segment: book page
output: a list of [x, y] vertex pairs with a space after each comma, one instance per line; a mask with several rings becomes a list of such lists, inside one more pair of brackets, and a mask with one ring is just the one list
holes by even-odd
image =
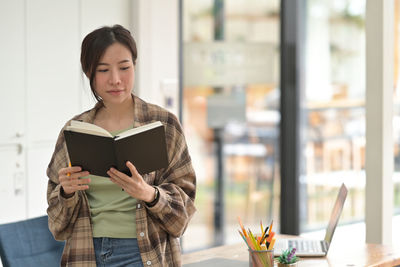
[[94, 124], [84, 122], [73, 120], [71, 121], [71, 125], [66, 127], [66, 130], [68, 130], [76, 132], [90, 134], [99, 136], [110, 137], [112, 138], [112, 135], [106, 130]]
[[115, 138], [115, 140], [118, 140], [129, 136], [143, 132], [157, 127], [162, 126], [162, 124], [160, 121], [158, 121], [144, 125], [131, 129], [130, 129], [119, 134], [118, 137]]

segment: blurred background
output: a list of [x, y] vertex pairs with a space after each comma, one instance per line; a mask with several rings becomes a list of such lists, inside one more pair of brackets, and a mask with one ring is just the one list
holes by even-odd
[[[2, 125], [0, 133], [0, 158], [2, 173], [0, 179], [0, 224], [46, 214], [46, 170], [60, 129], [72, 116], [92, 107], [94, 102], [87, 82], [81, 73], [79, 61], [81, 41], [86, 34], [103, 25], [121, 24], [130, 29], [138, 44], [138, 60], [136, 74], [135, 93], [147, 101], [163, 106], [181, 118], [197, 178], [197, 195], [195, 203], [198, 209], [182, 239], [183, 252], [187, 252], [224, 244], [241, 242], [237, 232], [239, 215], [249, 228], [258, 227], [261, 219], [265, 225], [273, 219], [278, 232], [280, 228], [281, 187], [289, 186], [281, 181], [280, 142], [291, 142], [281, 138], [281, 87], [283, 75], [281, 65], [281, 17], [284, 11], [280, 0], [170, 0], [166, 1], [46, 0], [0, 0], [1, 43], [0, 56], [0, 75], [1, 85], [0, 112]], [[349, 195], [340, 221], [340, 225], [363, 224], [365, 217], [365, 151], [366, 39], [365, 18], [366, 0], [308, 0], [302, 2], [301, 35], [295, 44], [302, 48], [302, 59], [299, 65], [302, 81], [298, 108], [293, 107], [293, 111], [299, 119], [299, 150], [295, 157], [298, 165], [299, 221], [300, 234], [325, 229], [339, 187], [344, 181], [349, 189]], [[394, 203], [393, 215], [400, 215], [400, 128], [399, 51], [400, 1], [395, 0], [393, 115], [393, 158], [394, 166], [393, 183]]]

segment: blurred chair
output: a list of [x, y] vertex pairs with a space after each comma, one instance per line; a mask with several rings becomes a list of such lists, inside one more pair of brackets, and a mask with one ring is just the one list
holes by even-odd
[[60, 242], [55, 240], [48, 228], [48, 217], [45, 216], [35, 218], [17, 222], [0, 225], [0, 254], [3, 267], [23, 267], [34, 266], [49, 267], [60, 266], [61, 257], [64, 245], [64, 242]]

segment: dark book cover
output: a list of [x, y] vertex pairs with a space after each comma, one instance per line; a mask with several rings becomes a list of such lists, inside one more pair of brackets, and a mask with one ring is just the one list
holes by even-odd
[[168, 166], [168, 158], [166, 149], [165, 132], [163, 125], [157, 127], [119, 139], [117, 136], [113, 138], [94, 135], [85, 133], [81, 133], [68, 130], [64, 130], [64, 135], [68, 151], [72, 166], [81, 166], [83, 170], [89, 171], [93, 175], [108, 177], [107, 172], [112, 166], [128, 175], [131, 175], [129, 170], [126, 166], [126, 161], [131, 161], [140, 174], [145, 174]]

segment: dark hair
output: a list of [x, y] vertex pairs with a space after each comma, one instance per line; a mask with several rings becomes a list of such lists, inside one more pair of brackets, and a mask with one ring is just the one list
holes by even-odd
[[137, 53], [136, 44], [129, 30], [120, 25], [115, 25], [111, 27], [106, 26], [95, 30], [88, 34], [84, 39], [82, 43], [81, 50], [81, 63], [82, 69], [85, 74], [90, 80], [90, 86], [93, 94], [97, 101], [101, 101], [101, 97], [97, 94], [93, 85], [94, 78], [96, 73], [96, 69], [99, 62], [108, 47], [114, 43], [118, 42], [123, 45], [128, 49], [129, 49], [132, 55], [132, 61], [135, 66], [137, 57]]

